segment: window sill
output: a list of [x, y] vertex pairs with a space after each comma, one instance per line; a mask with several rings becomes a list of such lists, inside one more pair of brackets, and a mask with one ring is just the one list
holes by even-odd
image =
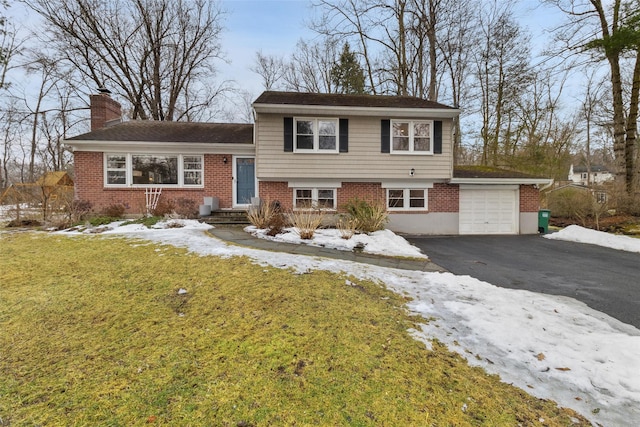
[[170, 190], [172, 189], [179, 190], [200, 190], [204, 189], [204, 185], [200, 186], [184, 186], [162, 185], [104, 185], [102, 189], [109, 190], [136, 190], [154, 188], [158, 188]]
[[340, 154], [339, 151], [319, 150], [295, 150], [294, 148], [293, 154]]

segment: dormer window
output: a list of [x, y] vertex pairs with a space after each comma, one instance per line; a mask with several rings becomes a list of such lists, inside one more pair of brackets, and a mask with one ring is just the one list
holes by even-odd
[[295, 139], [294, 152], [321, 152], [338, 153], [338, 119], [316, 118], [294, 118]]

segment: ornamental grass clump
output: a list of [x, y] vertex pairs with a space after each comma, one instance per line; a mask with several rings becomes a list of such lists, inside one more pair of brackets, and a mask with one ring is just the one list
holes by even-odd
[[341, 239], [348, 240], [352, 238], [356, 231], [357, 222], [354, 218], [342, 216], [336, 223], [336, 229], [339, 231]]
[[322, 224], [324, 217], [324, 212], [321, 210], [300, 210], [296, 211], [293, 211], [290, 216], [291, 223], [295, 231], [300, 237], [300, 238], [305, 240], [312, 239], [316, 231]]
[[247, 216], [250, 223], [254, 226], [259, 229], [267, 229], [274, 216], [277, 207], [275, 203], [266, 200], [257, 205], [252, 205], [247, 212]]
[[366, 233], [370, 233], [384, 229], [385, 226], [388, 221], [388, 214], [385, 204], [379, 201], [369, 201], [357, 198], [355, 198], [348, 201], [344, 207], [351, 219], [355, 221], [355, 228], [357, 232]]
[[274, 236], [281, 233], [288, 223], [279, 201], [271, 201], [267, 200], [263, 201], [257, 206], [251, 206], [247, 213], [248, 221], [254, 226], [259, 229], [266, 229], [269, 236]]

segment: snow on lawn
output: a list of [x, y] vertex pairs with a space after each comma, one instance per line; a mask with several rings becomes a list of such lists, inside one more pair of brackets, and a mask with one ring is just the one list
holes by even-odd
[[592, 244], [624, 251], [635, 252], [640, 253], [640, 239], [627, 236], [615, 235], [582, 227], [577, 225], [571, 225], [555, 233], [544, 235], [545, 238], [550, 239], [561, 240]]
[[392, 256], [401, 256], [419, 258], [427, 258], [418, 248], [410, 244], [403, 238], [388, 230], [377, 231], [369, 235], [365, 234], [357, 234], [347, 240], [342, 238], [338, 229], [319, 229], [315, 231], [312, 239], [301, 239], [295, 228], [290, 228], [284, 229], [285, 233], [274, 236], [267, 236], [267, 229], [259, 229], [254, 226], [249, 226], [244, 229], [255, 236], [264, 239], [280, 242], [299, 244], [304, 244], [321, 247], [331, 248], [340, 250], [353, 251], [355, 247], [361, 247], [364, 253], [378, 254]]
[[[437, 339], [467, 359], [470, 364], [484, 367], [489, 372], [499, 374], [504, 382], [511, 383], [537, 397], [554, 400], [561, 406], [572, 408], [596, 423], [608, 426], [634, 426], [640, 424], [640, 331], [570, 298], [546, 295], [521, 290], [503, 289], [467, 276], [458, 276], [448, 273], [430, 273], [392, 269], [345, 261], [257, 250], [229, 245], [203, 232], [210, 227], [194, 221], [180, 221], [184, 228], [169, 228], [145, 229], [140, 226], [114, 227], [105, 233], [143, 239], [184, 248], [202, 255], [228, 256], [245, 255], [262, 265], [269, 265], [301, 272], [318, 269], [347, 273], [357, 278], [379, 281], [394, 291], [412, 297], [407, 307], [430, 321], [410, 333], [428, 347], [433, 339]], [[377, 243], [386, 248], [385, 239], [391, 236], [383, 233]]]

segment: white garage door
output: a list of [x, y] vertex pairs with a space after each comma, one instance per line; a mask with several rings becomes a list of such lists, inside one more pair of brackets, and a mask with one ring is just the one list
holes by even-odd
[[512, 187], [506, 188], [502, 187], [494, 188], [479, 187], [475, 188], [460, 189], [460, 196], [459, 229], [460, 234], [518, 234], [518, 189]]

